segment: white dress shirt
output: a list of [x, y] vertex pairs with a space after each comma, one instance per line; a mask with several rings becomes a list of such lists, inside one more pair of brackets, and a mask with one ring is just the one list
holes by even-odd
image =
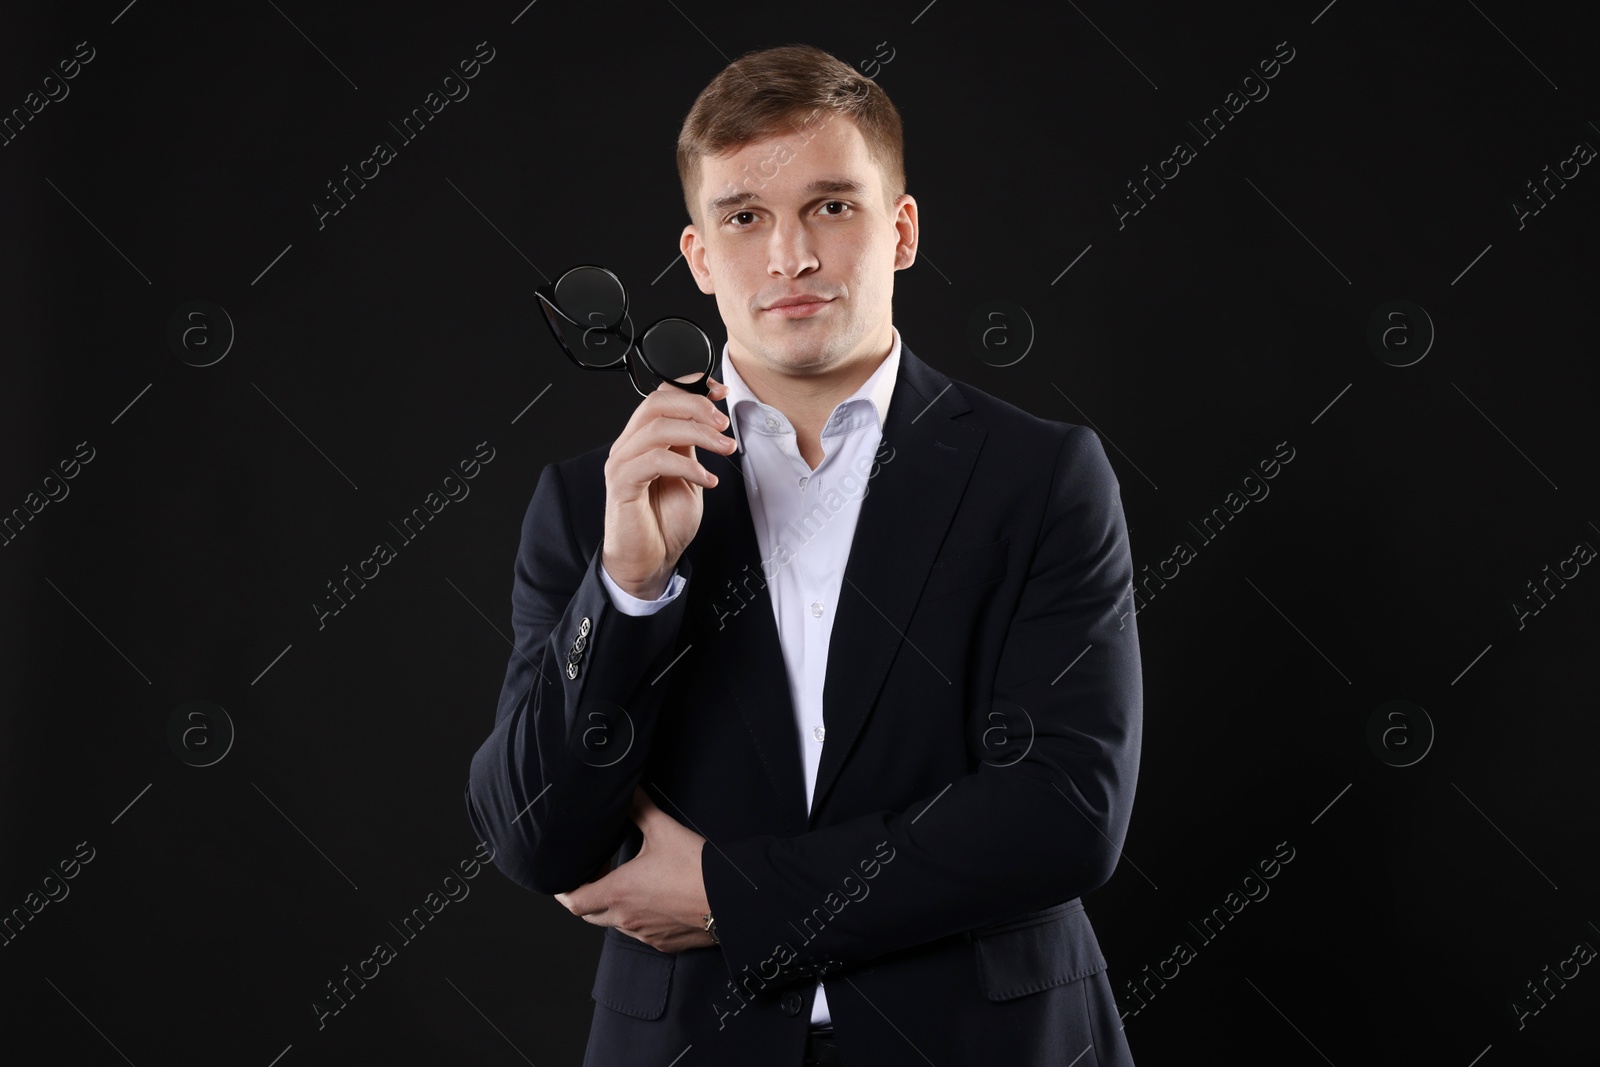
[[[893, 343], [887, 356], [854, 394], [837, 404], [820, 433], [823, 458], [813, 471], [800, 453], [796, 431], [782, 412], [758, 399], [740, 377], [725, 344], [722, 362], [733, 434], [741, 452], [747, 495], [785, 663], [810, 812], [824, 740], [823, 691], [832, 625], [859, 511], [879, 444], [899, 366], [901, 338], [893, 326]], [[630, 615], [652, 614], [676, 598], [686, 582], [675, 569], [664, 593], [654, 601], [635, 598], [620, 588], [602, 566], [601, 576], [616, 609]], [[812, 1024], [832, 1022], [820, 981], [811, 1016]]]

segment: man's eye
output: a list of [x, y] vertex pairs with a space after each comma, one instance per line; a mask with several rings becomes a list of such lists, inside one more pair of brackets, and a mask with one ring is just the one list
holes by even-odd
[[[833, 217], [839, 217], [852, 206], [847, 202], [835, 200], [825, 202], [822, 206], [824, 210], [833, 205], [839, 207], [841, 211], [830, 213]], [[733, 224], [737, 228], [748, 228], [747, 224], [742, 224], [738, 221], [745, 216], [755, 216], [752, 211], [742, 211], [729, 216], [726, 221]]]

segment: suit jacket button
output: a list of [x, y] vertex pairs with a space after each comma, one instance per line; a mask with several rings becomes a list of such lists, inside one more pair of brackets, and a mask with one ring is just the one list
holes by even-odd
[[789, 991], [781, 998], [780, 1007], [785, 1014], [791, 1016], [797, 1015], [803, 1007], [803, 999], [800, 993], [793, 991]]

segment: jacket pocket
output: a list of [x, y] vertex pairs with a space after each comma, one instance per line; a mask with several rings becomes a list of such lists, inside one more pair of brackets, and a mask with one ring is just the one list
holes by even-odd
[[1008, 1000], [1071, 982], [1106, 969], [1107, 965], [1081, 900], [1075, 899], [997, 925], [971, 931], [980, 988], [990, 1001]]
[[623, 935], [611, 936], [609, 930], [603, 946], [591, 996], [596, 1002], [623, 1014], [642, 1019], [657, 1019], [664, 1013], [676, 958], [674, 954], [662, 953]]
[[924, 601], [943, 594], [990, 582], [1002, 578], [1007, 569], [1008, 538], [1000, 539], [972, 549], [961, 550], [938, 559], [931, 568], [921, 596]]

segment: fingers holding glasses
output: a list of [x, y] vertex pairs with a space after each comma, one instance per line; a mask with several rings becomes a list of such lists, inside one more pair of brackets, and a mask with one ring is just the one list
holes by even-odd
[[737, 447], [731, 437], [722, 433], [729, 422], [712, 401], [727, 396], [727, 385], [710, 379], [710, 396], [692, 395], [665, 381], [641, 401], [611, 448], [605, 467], [606, 507], [603, 564], [614, 581], [631, 594], [649, 600], [662, 594], [681, 554], [697, 532], [702, 514], [701, 490], [718, 484], [720, 480], [697, 459], [694, 448], [707, 448], [727, 456]]
[[[639, 432], [654, 420], [667, 419], [679, 421], [692, 426], [700, 426], [719, 437], [729, 424], [728, 419], [714, 403], [727, 395], [728, 386], [708, 377], [709, 395], [703, 396], [688, 392], [671, 382], [661, 380], [638, 404], [612, 448], [611, 454], [616, 455], [624, 440]], [[694, 444], [715, 447], [717, 443], [707, 436], [693, 440], [674, 440], [666, 443], [679, 446]]]

